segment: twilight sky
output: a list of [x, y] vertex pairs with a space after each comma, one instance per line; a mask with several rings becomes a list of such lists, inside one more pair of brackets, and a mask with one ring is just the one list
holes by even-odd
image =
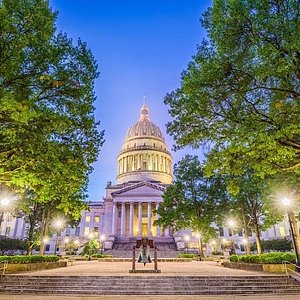
[[[171, 137], [166, 135], [165, 124], [171, 120], [163, 101], [165, 95], [180, 86], [180, 73], [184, 70], [196, 51], [197, 46], [205, 36], [205, 32], [201, 27], [199, 19], [207, 7], [211, 5], [211, 0], [49, 0], [53, 10], [58, 10], [57, 29], [66, 33], [76, 41], [79, 37], [87, 43], [98, 63], [100, 75], [96, 82], [95, 91], [97, 98], [95, 116], [101, 122], [100, 129], [105, 129], [105, 141], [97, 161], [93, 166], [94, 170], [90, 177], [88, 189], [89, 200], [94, 201], [101, 200], [104, 195], [107, 181], [115, 182], [116, 172], [116, 159], [124, 140], [127, 129], [134, 123], [138, 121], [140, 108], [143, 102], [143, 96], [146, 95], [146, 102], [148, 106], [151, 120], [160, 127], [165, 135], [166, 141], [170, 149], [174, 143]], [[172, 152], [174, 164], [186, 153], [192, 152], [188, 150]]]

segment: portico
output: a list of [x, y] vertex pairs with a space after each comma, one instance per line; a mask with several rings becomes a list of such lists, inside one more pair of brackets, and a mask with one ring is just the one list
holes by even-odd
[[159, 226], [154, 226], [153, 222], [159, 218], [159, 216], [153, 212], [159, 207], [159, 202], [150, 201], [137, 201], [133, 200], [131, 201], [125, 200], [121, 201], [115, 200], [112, 207], [112, 230], [110, 234], [120, 236], [161, 236], [161, 230]]

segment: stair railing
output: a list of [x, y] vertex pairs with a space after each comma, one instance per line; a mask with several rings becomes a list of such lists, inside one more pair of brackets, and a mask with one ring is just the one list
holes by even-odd
[[[295, 264], [292, 263], [287, 261], [283, 261], [282, 263], [286, 274], [288, 276], [290, 276], [297, 280], [299, 283], [300, 281], [300, 275], [299, 270], [300, 272], [300, 267]], [[293, 266], [295, 267], [295, 270], [290, 267]]]
[[2, 275], [4, 275], [6, 270], [8, 266], [8, 261], [6, 260], [2, 261], [0, 261], [0, 264], [3, 264], [3, 267], [0, 268], [0, 272], [2, 269]]

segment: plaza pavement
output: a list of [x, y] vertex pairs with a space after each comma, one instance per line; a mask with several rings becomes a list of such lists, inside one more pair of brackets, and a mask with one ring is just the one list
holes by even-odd
[[[231, 269], [222, 267], [215, 262], [201, 262], [197, 261], [189, 262], [162, 262], [158, 264], [158, 268], [163, 272], [160, 274], [130, 274], [131, 262], [109, 262], [87, 261], [77, 261], [73, 265], [63, 268], [30, 272], [22, 274], [26, 275], [53, 276], [57, 275], [64, 276], [153, 276], [222, 276], [226, 275], [230, 276], [247, 275], [269, 275], [270, 273], [257, 272]], [[0, 300], [79, 300], [83, 299], [88, 300], [93, 300], [97, 299], [106, 300], [206, 300], [258, 300], [300, 300], [300, 295], [275, 295], [267, 296], [263, 295], [247, 296], [243, 295], [215, 296], [200, 296], [188, 295], [190, 296], [172, 295], [135, 296], [129, 295], [82, 296], [58, 295], [0, 295]], [[136, 264], [136, 269], [153, 269], [153, 262], [145, 267], [141, 264]]]

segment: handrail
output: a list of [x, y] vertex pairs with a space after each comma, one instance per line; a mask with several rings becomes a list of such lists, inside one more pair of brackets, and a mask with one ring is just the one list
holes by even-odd
[[10, 263], [6, 260], [2, 261], [0, 261], [0, 264], [3, 263], [3, 268], [0, 268], [1, 271], [2, 269], [2, 275], [4, 275], [6, 270], [8, 266], [8, 263]]
[[[292, 263], [288, 261], [283, 261], [282, 263], [284, 266], [285, 271], [287, 276], [289, 276], [288, 270], [289, 271], [292, 273], [294, 273], [294, 276], [295, 274], [298, 280], [299, 282], [300, 280], [300, 275], [298, 271], [297, 272], [298, 268], [300, 271], [300, 267], [295, 264]], [[294, 266], [295, 266], [296, 271], [292, 269], [287, 267], [287, 264]]]

